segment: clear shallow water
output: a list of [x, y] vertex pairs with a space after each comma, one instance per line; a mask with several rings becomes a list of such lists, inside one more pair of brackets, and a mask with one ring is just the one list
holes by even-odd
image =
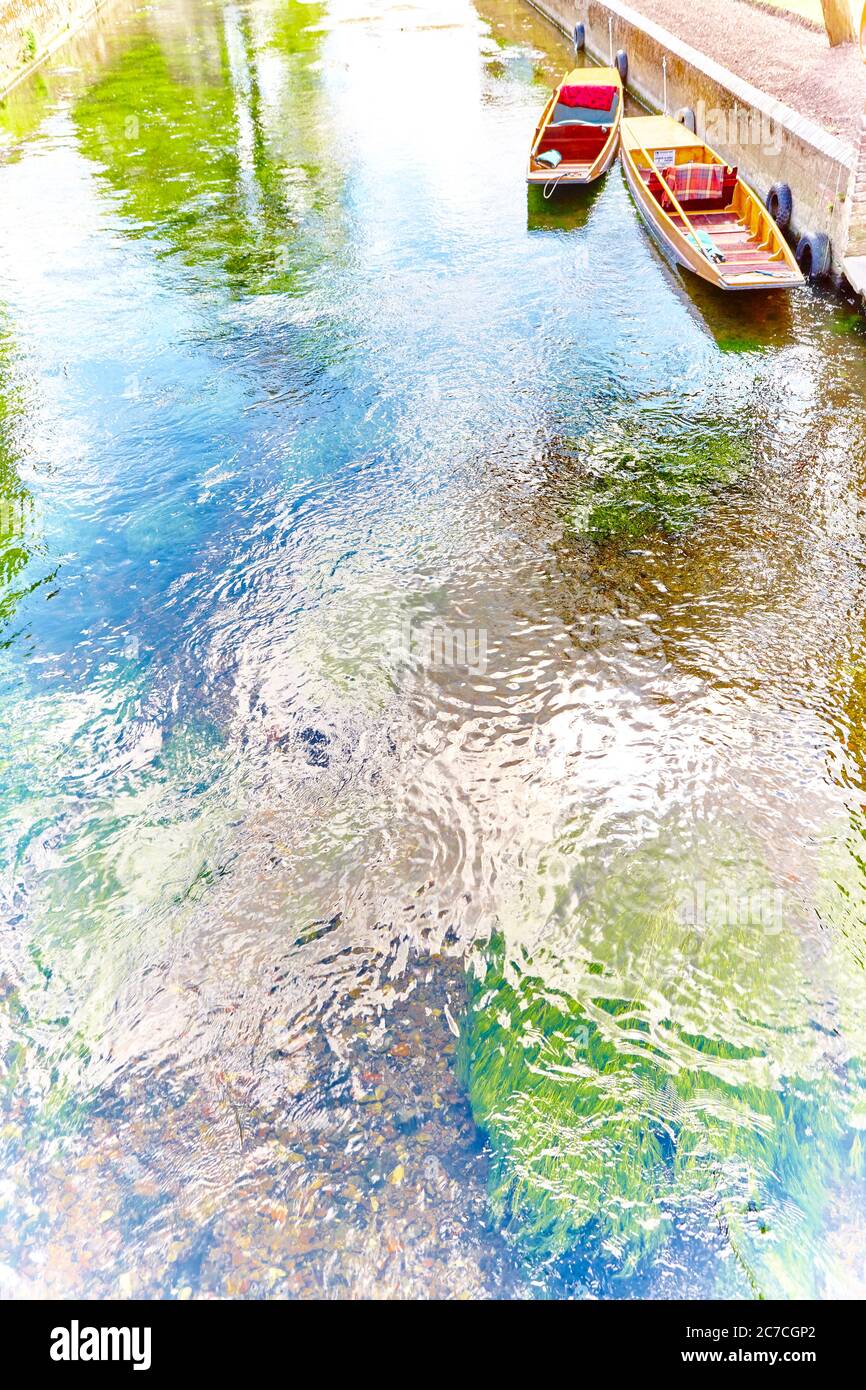
[[530, 10], [516, 7], [167, 3], [114, 7], [7, 102], [0, 167], [0, 484], [3, 488], [2, 821], [3, 1288], [57, 1294], [605, 1294], [863, 1295], [863, 1015], [864, 337], [856, 316], [830, 296], [722, 301], [670, 272], [642, 233], [617, 168], [589, 197], [527, 202], [522, 161], [544, 90], [569, 61], [565, 45]]

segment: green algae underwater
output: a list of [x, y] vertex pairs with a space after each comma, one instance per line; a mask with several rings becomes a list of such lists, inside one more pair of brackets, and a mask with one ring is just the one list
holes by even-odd
[[654, 530], [681, 536], [698, 521], [721, 493], [746, 475], [752, 456], [747, 436], [730, 421], [708, 418], [672, 420], [669, 413], [662, 414], [643, 408], [621, 419], [614, 417], [608, 426], [567, 445], [576, 462], [577, 478], [569, 522], [576, 534], [598, 542], [636, 540]]
[[[863, 981], [851, 985], [853, 922], [861, 951], [866, 890], [854, 859], [824, 869], [821, 893], [825, 926], [843, 918], [848, 931], [832, 932], [833, 948], [818, 962], [801, 945], [796, 898], [773, 884], [736, 833], [720, 848], [717, 831], [703, 844], [672, 855], [670, 838], [601, 861], [597, 854], [577, 855], [570, 883], [533, 943], [502, 930], [476, 955], [458, 1061], [476, 1119], [492, 1150], [489, 1194], [493, 1220], [530, 1262], [558, 1261], [581, 1251], [585, 1264], [628, 1286], [682, 1234], [717, 1242], [712, 1291], [718, 1297], [820, 1297], [818, 1270], [808, 1257], [841, 1190], [863, 1190], [864, 1063]], [[821, 1030], [815, 1018], [832, 995], [834, 1028]], [[832, 1046], [831, 1081], [824, 1050]]]

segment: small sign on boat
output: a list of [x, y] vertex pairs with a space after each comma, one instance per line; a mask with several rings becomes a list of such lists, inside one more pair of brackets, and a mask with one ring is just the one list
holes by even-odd
[[655, 151], [654, 158], [654, 162], [657, 169], [666, 169], [675, 166], [675, 150], [671, 149], [661, 149]]

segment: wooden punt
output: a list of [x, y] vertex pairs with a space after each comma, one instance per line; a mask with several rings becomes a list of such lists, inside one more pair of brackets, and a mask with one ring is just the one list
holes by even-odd
[[621, 143], [623, 164], [628, 184], [643, 219], [663, 250], [678, 263], [722, 290], [787, 289], [802, 285], [805, 281], [785, 238], [759, 199], [722, 157], [681, 124], [666, 116], [627, 118], [622, 122]]
[[[529, 184], [564, 186], [589, 184], [603, 175], [611, 165], [616, 154], [622, 117], [623, 93], [620, 75], [615, 68], [586, 67], [572, 70], [561, 81], [548, 100], [535, 131], [528, 161], [527, 180]], [[559, 153], [560, 161], [554, 164], [538, 157]]]

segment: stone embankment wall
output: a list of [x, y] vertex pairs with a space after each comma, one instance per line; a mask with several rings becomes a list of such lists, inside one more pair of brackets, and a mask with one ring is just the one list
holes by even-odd
[[0, 0], [0, 98], [41, 60], [108, 0]]

